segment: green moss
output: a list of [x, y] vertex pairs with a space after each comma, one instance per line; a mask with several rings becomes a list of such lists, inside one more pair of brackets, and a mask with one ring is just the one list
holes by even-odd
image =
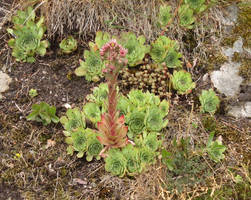
[[211, 132], [215, 131], [216, 127], [216, 122], [215, 118], [209, 115], [207, 115], [203, 117], [202, 122], [203, 125], [206, 131]]
[[251, 9], [250, 5], [243, 3], [239, 3], [238, 5], [239, 9], [239, 13], [237, 23], [233, 30], [231, 35], [223, 39], [222, 44], [224, 46], [232, 46], [233, 44], [237, 39], [237, 38], [241, 36], [243, 39], [243, 46], [247, 48], [251, 48], [251, 34], [250, 30], [251, 24], [251, 14], [250, 9]]
[[224, 63], [228, 61], [227, 57], [222, 54], [219, 52], [217, 53], [213, 52], [209, 55], [209, 59], [207, 61], [207, 65], [206, 67], [207, 71], [210, 71], [208, 72], [213, 71], [219, 69]]
[[239, 75], [243, 77], [244, 78], [244, 82], [242, 83], [246, 84], [250, 84], [251, 82], [251, 59], [243, 59], [242, 63], [239, 69]]

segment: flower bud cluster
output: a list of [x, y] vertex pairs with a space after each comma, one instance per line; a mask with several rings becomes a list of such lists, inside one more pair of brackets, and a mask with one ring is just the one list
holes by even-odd
[[105, 73], [110, 72], [110, 73], [114, 71], [114, 70], [117, 71], [123, 66], [127, 65], [127, 60], [125, 57], [127, 53], [127, 49], [123, 48], [122, 46], [117, 43], [116, 39], [112, 39], [111, 41], [107, 43], [101, 48], [100, 53], [102, 59], [108, 61], [107, 65], [106, 63], [106, 68], [102, 71]]

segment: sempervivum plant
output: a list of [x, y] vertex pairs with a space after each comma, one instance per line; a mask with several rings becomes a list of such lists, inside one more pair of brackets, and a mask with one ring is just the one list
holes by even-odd
[[144, 132], [143, 137], [144, 137], [143, 142], [144, 146], [148, 147], [150, 149], [153, 151], [157, 151], [157, 150], [160, 146], [162, 142], [163, 141], [158, 140], [157, 135], [157, 133], [156, 132], [152, 132], [147, 134], [148, 133]]
[[36, 24], [35, 21], [31, 20], [26, 21], [25, 24], [15, 24], [15, 26], [11, 29], [7, 29], [7, 31], [12, 35], [16, 37], [11, 39], [8, 42], [9, 46], [13, 49], [12, 54], [13, 57], [15, 57], [16, 61], [31, 62], [35, 62], [35, 57], [34, 59], [35, 54], [40, 54], [38, 55], [44, 56], [49, 45], [49, 42], [46, 40], [41, 41], [43, 37], [44, 33], [46, 29], [44, 25], [43, 26], [44, 19], [42, 16]]
[[145, 146], [142, 146], [139, 150], [139, 157], [141, 162], [144, 166], [155, 162], [156, 157], [156, 153], [149, 148]]
[[143, 170], [143, 165], [142, 167], [141, 162], [139, 156], [139, 149], [134, 147], [132, 144], [128, 144], [124, 149], [123, 147], [122, 153], [126, 159], [126, 168], [127, 174], [131, 176], [135, 175], [139, 173]]
[[100, 108], [96, 103], [90, 102], [88, 103], [83, 106], [83, 110], [86, 117], [88, 119], [93, 123], [95, 124], [101, 120], [101, 113]]
[[214, 114], [217, 110], [218, 106], [219, 108], [220, 101], [218, 97], [213, 90], [214, 89], [211, 89], [207, 90], [202, 90], [202, 94], [199, 97], [199, 98], [201, 105], [201, 111], [203, 112], [207, 112], [211, 114]]
[[97, 87], [92, 88], [93, 92], [94, 93], [87, 95], [86, 99], [90, 102], [92, 102], [96, 104], [100, 107], [102, 107], [102, 114], [105, 110], [106, 112], [105, 103], [106, 99], [107, 101], [108, 93], [108, 86], [106, 83], [102, 83]]
[[107, 112], [102, 114], [101, 120], [98, 124], [98, 133], [101, 135], [97, 137], [101, 143], [106, 146], [100, 155], [104, 155], [103, 152], [110, 148], [118, 148], [126, 146], [128, 143], [127, 133], [128, 127], [124, 125], [125, 121], [123, 115], [119, 117], [119, 112], [117, 109], [117, 103], [118, 99], [117, 92], [116, 87], [117, 89], [117, 82], [118, 74], [121, 68], [127, 64], [126, 55], [128, 51], [118, 44], [116, 40], [112, 40], [107, 43], [101, 48], [100, 53], [101, 57], [106, 63], [106, 68], [102, 71], [104, 72], [108, 87], [108, 93]]
[[87, 129], [79, 128], [73, 132], [70, 136], [66, 138], [65, 142], [69, 145], [67, 149], [67, 153], [71, 155], [73, 155], [73, 152], [76, 151], [78, 152], [77, 157], [79, 158], [83, 157], [84, 154], [86, 150], [87, 146]]
[[68, 36], [68, 37], [64, 39], [60, 42], [59, 46], [63, 53], [69, 54], [70, 53], [76, 50], [77, 48], [77, 40], [72, 37], [73, 36]]
[[169, 49], [172, 49], [176, 47], [177, 46], [176, 42], [172, 40], [165, 36], [159, 36], [156, 41], [151, 44], [152, 47], [150, 53], [152, 59], [157, 63], [163, 63], [165, 58], [166, 58], [167, 54]]
[[197, 13], [203, 12], [203, 11], [207, 8], [205, 4], [204, 6], [205, 0], [185, 0], [184, 2], [189, 5], [189, 7], [195, 11]]
[[103, 46], [105, 44], [109, 41], [110, 41], [112, 37], [111, 36], [110, 34], [106, 32], [98, 31], [96, 34], [95, 40], [95, 44], [94, 42], [89, 42], [89, 45], [92, 51], [99, 51]]
[[171, 6], [165, 5], [161, 5], [159, 9], [159, 12], [157, 25], [161, 27], [161, 28], [165, 28], [168, 24], [170, 21], [172, 17], [171, 12], [171, 8], [172, 10]]
[[193, 15], [193, 10], [188, 7], [190, 6], [186, 5], [182, 5], [179, 9], [178, 11], [179, 17], [179, 24], [183, 27], [190, 29], [193, 28], [193, 24], [195, 21], [195, 19]]
[[102, 76], [102, 71], [105, 67], [105, 65], [101, 58], [99, 51], [90, 51], [86, 50], [85, 49], [84, 54], [85, 61], [80, 60], [80, 67], [76, 68], [75, 73], [78, 76], [85, 76], [85, 79], [88, 81], [92, 81], [96, 82], [100, 80], [100, 76]]
[[140, 106], [145, 104], [146, 100], [145, 95], [141, 90], [131, 90], [128, 95], [127, 94], [129, 101], [130, 99], [130, 102], [136, 106]]
[[114, 175], [118, 175], [116, 176], [123, 177], [125, 175], [126, 171], [127, 161], [125, 157], [123, 156], [122, 152], [118, 149], [110, 149], [107, 154], [108, 154], [107, 158], [105, 158], [105, 170], [112, 173]]
[[137, 65], [142, 63], [146, 53], [148, 53], [150, 48], [148, 45], [144, 45], [144, 44], [146, 40], [144, 36], [140, 36], [137, 38], [135, 34], [131, 32], [123, 32], [119, 40], [123, 47], [127, 49], [128, 51], [126, 55], [126, 59], [128, 60], [128, 65], [131, 67], [133, 67]]
[[150, 53], [152, 59], [157, 63], [162, 64], [164, 63], [167, 67], [172, 68], [180, 67], [181, 65], [181, 61], [179, 60], [182, 56], [182, 54], [178, 52], [179, 47], [176, 41], [172, 40], [165, 36], [160, 36], [153, 44], [152, 42], [152, 47]]
[[60, 121], [62, 124], [65, 130], [64, 133], [66, 136], [70, 136], [72, 132], [76, 130], [78, 128], [85, 128], [85, 126], [86, 126], [84, 113], [79, 110], [78, 108], [73, 108], [75, 109], [68, 109], [66, 113], [66, 116], [62, 116], [60, 119]]
[[164, 60], [165, 63], [168, 68], [172, 68], [181, 67], [181, 63], [180, 59], [182, 56], [183, 55], [174, 49], [170, 49], [167, 54], [166, 58]]
[[159, 131], [165, 127], [167, 126], [168, 120], [164, 120], [162, 114], [161, 110], [156, 106], [153, 106], [148, 109], [148, 110], [145, 121], [146, 128], [150, 131]]
[[89, 135], [87, 139], [87, 147], [86, 154], [87, 152], [86, 160], [88, 161], [92, 161], [93, 157], [94, 157], [98, 160], [100, 160], [101, 156], [99, 155], [103, 148], [103, 146], [99, 141], [96, 134], [91, 134], [93, 135]]
[[132, 138], [140, 134], [141, 134], [145, 127], [144, 120], [145, 122], [145, 112], [139, 111], [138, 111], [135, 109], [136, 110], [129, 115], [127, 120], [126, 121], [126, 122], [128, 125], [129, 130], [128, 135], [129, 138]]
[[172, 85], [175, 90], [177, 90], [178, 94], [187, 94], [191, 92], [195, 87], [196, 86], [194, 82], [192, 80], [191, 75], [190, 73], [183, 70], [179, 71], [174, 71], [173, 76], [172, 74], [171, 79]]

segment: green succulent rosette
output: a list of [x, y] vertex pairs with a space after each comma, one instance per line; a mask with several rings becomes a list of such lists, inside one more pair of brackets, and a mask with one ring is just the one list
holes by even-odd
[[159, 9], [159, 12], [157, 24], [158, 26], [165, 29], [168, 24], [172, 18], [171, 10], [172, 10], [171, 6], [165, 5], [161, 5]]
[[97, 138], [97, 134], [96, 134], [93, 132], [88, 135], [87, 142], [87, 147], [86, 154], [87, 152], [86, 160], [88, 161], [92, 161], [93, 157], [94, 157], [98, 160], [102, 159], [101, 158], [100, 155], [99, 155], [102, 149], [103, 149], [103, 145], [101, 144]]
[[182, 54], [178, 52], [174, 49], [170, 49], [167, 54], [166, 58], [164, 60], [165, 63], [168, 68], [174, 68], [181, 67], [181, 61], [179, 60], [182, 56]]
[[203, 12], [207, 7], [205, 4], [204, 6], [205, 0], [185, 0], [185, 2], [184, 0], [185, 4], [189, 5], [190, 8], [193, 9], [194, 12], [199, 13]]
[[77, 156], [78, 158], [82, 158], [87, 148], [87, 135], [88, 131], [87, 130], [82, 128], [79, 128], [71, 134], [71, 136], [66, 138], [66, 143], [70, 145], [67, 149], [68, 154], [73, 154], [73, 151], [77, 151], [78, 152]]
[[163, 128], [167, 126], [168, 120], [164, 120], [162, 114], [161, 115], [161, 111], [157, 106], [153, 106], [149, 108], [145, 119], [145, 123], [147, 130], [152, 131], [159, 131]]
[[195, 87], [196, 85], [192, 80], [191, 74], [190, 73], [183, 70], [179, 71], [174, 71], [173, 75], [171, 76], [171, 80], [173, 88], [176, 90], [177, 90], [178, 94], [187, 94], [191, 92]]
[[105, 102], [107, 101], [108, 93], [108, 87], [106, 83], [100, 83], [98, 87], [94, 87], [93, 89], [93, 93], [88, 95], [87, 95], [86, 99], [90, 102], [96, 103], [99, 107], [102, 107], [102, 112], [103, 114], [106, 110], [106, 107]]
[[46, 52], [46, 48], [50, 47], [49, 46], [49, 42], [47, 40], [41, 41], [42, 38], [46, 29], [43, 25], [44, 18], [42, 16], [39, 21], [36, 23], [32, 21], [28, 21], [23, 25], [18, 25], [14, 26], [14, 29], [7, 29], [7, 30], [10, 34], [15, 36], [15, 38], [13, 38], [8, 41], [8, 45], [13, 49], [12, 54], [13, 57], [15, 57], [16, 61], [27, 62], [31, 62], [29, 63], [35, 62], [35, 57], [34, 59], [35, 54], [39, 54], [40, 56], [44, 56]]
[[90, 51], [86, 50], [85, 49], [84, 54], [85, 61], [80, 60], [80, 67], [76, 68], [75, 73], [78, 76], [85, 76], [85, 79], [88, 81], [92, 81], [96, 82], [100, 80], [100, 78], [102, 75], [102, 69], [106, 68], [105, 67], [105, 65], [101, 58], [99, 51]]
[[52, 122], [57, 123], [59, 122], [59, 118], [56, 115], [56, 108], [55, 106], [51, 106], [48, 104], [44, 102], [39, 103], [41, 104], [33, 104], [32, 107], [32, 112], [25, 118], [28, 120], [36, 121], [38, 122], [42, 122], [44, 126], [46, 126]]
[[107, 172], [111, 172], [112, 174], [116, 176], [123, 177], [125, 175], [126, 171], [127, 164], [127, 160], [124, 156], [122, 152], [118, 149], [113, 148], [108, 151], [108, 155], [106, 159], [105, 157], [105, 169]]
[[169, 102], [166, 100], [162, 100], [160, 104], [159, 103], [159, 107], [162, 117], [168, 116], [167, 115], [169, 111]]
[[66, 136], [70, 136], [73, 131], [79, 128], [85, 128], [86, 126], [85, 120], [85, 116], [83, 112], [82, 112], [77, 108], [73, 108], [75, 109], [68, 109], [66, 113], [66, 116], [62, 116], [60, 119], [60, 121], [62, 124], [65, 130], [64, 133]]
[[142, 164], [145, 165], [151, 164], [155, 162], [155, 158], [156, 156], [155, 152], [150, 149], [151, 148], [146, 147], [142, 146], [144, 147], [139, 148], [139, 158]]
[[152, 47], [150, 53], [151, 57], [156, 63], [160, 64], [165, 63], [168, 67], [172, 67], [173, 68], [177, 66], [180, 66], [180, 62], [179, 59], [181, 56], [181, 54], [177, 52], [178, 48], [179, 48], [177, 42], [168, 38], [169, 37], [163, 36], [159, 36], [156, 41], [152, 43]]
[[127, 95], [130, 102], [134, 105], [138, 107], [140, 107], [140, 106], [145, 104], [146, 102], [145, 94], [140, 90], [136, 90], [134, 89], [130, 91], [128, 95]]
[[199, 98], [201, 105], [201, 110], [203, 113], [207, 112], [211, 114], [214, 114], [217, 110], [219, 106], [220, 102], [219, 98], [218, 97], [213, 90], [214, 89], [211, 89], [207, 90], [202, 90], [202, 93], [199, 97]]
[[143, 112], [135, 110], [135, 111], [131, 113], [126, 121], [127, 125], [128, 123], [128, 128], [129, 132], [128, 133], [128, 137], [132, 139], [138, 135], [140, 135], [144, 129], [145, 127], [144, 120], [145, 122], [145, 115], [147, 115]]
[[83, 110], [86, 117], [88, 119], [93, 123], [95, 124], [100, 121], [101, 121], [101, 112], [99, 107], [96, 103], [90, 102], [88, 103], [87, 103], [83, 106]]
[[193, 15], [193, 10], [188, 7], [190, 6], [186, 5], [183, 5], [179, 8], [178, 13], [179, 19], [179, 23], [182, 27], [186, 28], [191, 29], [193, 28], [193, 24], [195, 21], [195, 19]]
[[130, 110], [131, 105], [129, 99], [122, 95], [120, 95], [118, 100], [117, 109], [118, 111], [119, 109], [120, 115], [127, 115], [127, 114], [131, 109]]
[[122, 33], [120, 38], [119, 41], [122, 45], [122, 46], [128, 50], [127, 55], [126, 53], [126, 58], [128, 61], [128, 65], [131, 67], [133, 67], [142, 63], [146, 53], [148, 53], [150, 48], [148, 45], [144, 45], [144, 44], [146, 40], [144, 36], [140, 36], [137, 38], [135, 34], [131, 32], [125, 32], [123, 33]]
[[163, 62], [167, 55], [168, 51], [168, 49], [173, 48], [175, 44], [174, 44], [172, 40], [165, 36], [159, 36], [156, 41], [151, 44], [151, 48], [150, 55], [151, 57], [155, 62], [160, 64], [163, 63]]
[[77, 48], [77, 40], [72, 37], [73, 36], [68, 36], [68, 37], [64, 39], [60, 42], [59, 46], [63, 53], [69, 54], [70, 53], [76, 50]]
[[111, 35], [110, 34], [106, 32], [99, 31], [96, 33], [95, 42], [96, 43], [90, 42], [89, 43], [90, 49], [93, 51], [99, 51], [103, 46], [105, 44], [112, 39]]
[[142, 167], [141, 162], [139, 156], [139, 152], [138, 148], [137, 148], [130, 144], [127, 145], [127, 146], [122, 149], [122, 153], [126, 159], [127, 164], [126, 165], [127, 174], [131, 176], [133, 176], [141, 172], [143, 168]]
[[144, 139], [143, 137], [143, 142], [144, 146], [148, 147], [150, 149], [155, 152], [156, 151], [157, 151], [160, 146], [162, 142], [163, 141], [159, 141], [157, 137], [157, 134], [159, 134], [155, 132], [147, 133], [145, 131], [143, 135]]

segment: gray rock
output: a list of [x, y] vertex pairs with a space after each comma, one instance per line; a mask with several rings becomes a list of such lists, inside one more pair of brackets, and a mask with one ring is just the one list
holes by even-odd
[[243, 105], [239, 106], [235, 106], [231, 107], [231, 108], [228, 113], [228, 115], [233, 116], [237, 118], [243, 117], [244, 118], [251, 118], [251, 102], [247, 102]]
[[234, 42], [233, 47], [234, 48], [222, 48], [222, 53], [227, 57], [228, 57], [229, 60], [231, 60], [235, 52], [240, 53], [244, 52], [243, 51], [243, 39], [241, 37], [236, 41]]
[[236, 5], [232, 5], [228, 7], [227, 8], [225, 13], [225, 17], [221, 17], [223, 18], [221, 20], [223, 25], [230, 26], [234, 26], [237, 21], [238, 17], [238, 7]]
[[235, 96], [239, 91], [240, 86], [243, 80], [243, 78], [238, 75], [239, 71], [239, 68], [241, 64], [239, 63], [229, 62], [231, 63], [226, 63], [221, 67], [219, 71], [213, 71], [211, 74], [211, 80], [216, 88], [217, 88], [220, 93], [224, 93], [226, 96], [231, 97]]
[[10, 84], [12, 80], [11, 79], [7, 74], [2, 72], [3, 71], [0, 71], [0, 99], [2, 99], [2, 95], [1, 93], [4, 92], [9, 89], [9, 84]]

